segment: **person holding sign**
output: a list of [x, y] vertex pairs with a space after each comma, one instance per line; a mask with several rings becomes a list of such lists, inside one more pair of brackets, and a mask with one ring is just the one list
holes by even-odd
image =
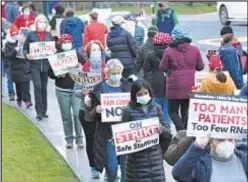
[[[66, 143], [66, 148], [70, 149], [71, 148], [73, 147], [73, 143], [74, 139], [76, 139], [76, 143], [80, 149], [84, 147], [82, 133], [82, 128], [80, 124], [79, 117], [79, 111], [80, 99], [77, 98], [74, 94], [75, 83], [70, 76], [69, 73], [63, 74], [56, 76], [55, 75], [50, 65], [49, 69], [48, 74], [50, 78], [55, 79], [56, 91], [56, 95], [60, 109]], [[65, 34], [61, 36], [60, 36], [58, 40], [58, 47], [60, 47], [61, 48], [59, 52], [64, 52], [72, 50], [72, 41], [73, 39], [71, 35]], [[83, 62], [82, 60], [82, 56], [79, 54], [77, 54], [79, 62]], [[75, 132], [75, 138], [73, 135], [73, 129]], [[73, 128], [74, 125], [74, 130]]]
[[[39, 42], [54, 41], [53, 37], [52, 36], [48, 31], [49, 31], [49, 27], [47, 18], [43, 15], [38, 15], [35, 20], [34, 25], [35, 30], [30, 32], [29, 32], [24, 44], [23, 49], [24, 57], [30, 62], [31, 74], [34, 86], [35, 103], [35, 107], [37, 115], [37, 120], [42, 120], [42, 118], [46, 118], [49, 116], [46, 114], [47, 110], [47, 92], [48, 74], [49, 64], [48, 59], [42, 59], [34, 60], [34, 56], [30, 54], [30, 44], [33, 43]], [[54, 48], [53, 52], [56, 53], [56, 49]]]
[[208, 182], [246, 182], [248, 173], [247, 166], [247, 143], [242, 145], [237, 145], [235, 148], [235, 143], [233, 139], [219, 139], [215, 138], [211, 139], [207, 137], [205, 138], [196, 138], [196, 142], [192, 143], [187, 151], [177, 162], [174, 166], [172, 173], [175, 180], [180, 181]]
[[19, 38], [19, 31], [17, 27], [13, 24], [12, 25], [10, 29], [10, 36], [7, 41], [4, 48], [4, 53], [5, 57], [9, 60], [10, 64], [10, 73], [12, 81], [15, 83], [17, 96], [17, 106], [21, 107], [22, 105], [22, 101], [24, 101], [26, 105], [26, 108], [30, 108], [33, 105], [31, 101], [30, 89], [30, 85], [29, 83], [31, 79], [30, 68], [29, 64], [25, 59], [19, 58], [17, 57], [17, 53], [20, 48], [20, 47], [16, 46], [19, 44], [17, 42]]
[[[148, 83], [142, 79], [138, 79], [132, 84], [131, 93], [131, 100], [128, 107], [123, 111], [122, 122], [134, 121], [152, 118], [158, 117], [160, 122], [161, 126], [156, 129], [160, 134], [160, 139], [162, 138], [166, 140], [163, 144], [159, 143], [146, 149], [133, 153], [127, 155], [126, 168], [126, 182], [131, 182], [136, 181], [134, 182], [151, 181], [165, 181], [165, 173], [163, 163], [163, 154], [168, 147], [170, 142], [171, 136], [170, 131], [164, 124], [163, 120], [164, 120], [161, 107], [152, 101], [152, 91]], [[165, 142], [167, 146], [161, 146], [165, 144]], [[161, 147], [163, 148], [161, 152]]]
[[[75, 87], [75, 92], [74, 92], [76, 96], [77, 97], [81, 99], [81, 107], [79, 113], [79, 115], [80, 121], [84, 131], [86, 140], [86, 149], [91, 169], [91, 175], [93, 179], [99, 178], [99, 172], [95, 169], [93, 153], [94, 139], [95, 132], [96, 126], [96, 122], [94, 122], [94, 118], [90, 117], [89, 107], [85, 106], [84, 101], [85, 96], [91, 91], [87, 89], [83, 83], [81, 85], [77, 84]], [[98, 72], [102, 73], [102, 80], [106, 80], [106, 75], [104, 72], [105, 64], [103, 63], [101, 55], [102, 55], [104, 50], [100, 42], [98, 41], [92, 41], [87, 44], [86, 49], [86, 53], [89, 58], [83, 65], [82, 68], [83, 73]]]
[[211, 56], [209, 59], [209, 73], [204, 80], [203, 80], [199, 89], [199, 92], [207, 93], [211, 93], [226, 94], [234, 95], [236, 90], [236, 87], [232, 79], [229, 75], [230, 74], [226, 75], [222, 70], [223, 69], [222, 64], [220, 58], [217, 56]]
[[[90, 113], [93, 118], [94, 116], [94, 121], [96, 121], [96, 128], [94, 142], [94, 164], [96, 169], [101, 173], [105, 167], [106, 169], [107, 177], [109, 182], [114, 182], [117, 176], [118, 168], [118, 159], [116, 154], [114, 145], [112, 143], [112, 135], [111, 126], [114, 122], [101, 122], [101, 113], [103, 110], [101, 106], [101, 102], [100, 98], [102, 93], [116, 93], [129, 92], [130, 90], [129, 84], [126, 80], [122, 78], [123, 66], [118, 59], [112, 59], [107, 62], [105, 70], [106, 76], [107, 74], [107, 79], [96, 85], [90, 95], [91, 100]], [[125, 156], [119, 156], [119, 162], [121, 166], [121, 182], [125, 182]]]

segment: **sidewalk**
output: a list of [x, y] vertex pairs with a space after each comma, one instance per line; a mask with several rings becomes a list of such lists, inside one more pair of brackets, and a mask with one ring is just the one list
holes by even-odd
[[[48, 86], [48, 112], [49, 118], [41, 121], [36, 121], [36, 114], [34, 106], [28, 110], [24, 107], [18, 109], [29, 118], [32, 122], [43, 134], [50, 142], [53, 146], [64, 159], [68, 164], [78, 178], [80, 182], [104, 182], [103, 177], [104, 173], [103, 172], [100, 179], [91, 179], [89, 164], [87, 157], [86, 149], [78, 149], [75, 144], [73, 149], [66, 149], [65, 147], [66, 143], [65, 143], [60, 112], [55, 94], [55, 90], [54, 81], [49, 79]], [[4, 92], [4, 96], [2, 99], [3, 103], [5, 103], [14, 106], [16, 105], [16, 102], [10, 102], [6, 92], [6, 78], [2, 79], [3, 83]], [[174, 181], [171, 175], [171, 167], [166, 164], [165, 163], [166, 179], [169, 182], [174, 182]], [[30, 83], [32, 100], [34, 104], [33, 87], [33, 82]]]

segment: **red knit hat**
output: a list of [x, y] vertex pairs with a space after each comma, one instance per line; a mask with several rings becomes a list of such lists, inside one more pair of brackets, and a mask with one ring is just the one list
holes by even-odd
[[73, 37], [70, 35], [68, 34], [64, 34], [60, 36], [58, 40], [59, 45], [60, 44], [64, 42], [64, 41], [68, 41], [72, 42], [73, 41]]
[[219, 56], [214, 55], [210, 57], [209, 60], [209, 70], [211, 71], [215, 71], [213, 70], [218, 69], [222, 70], [222, 66], [221, 59], [220, 60]]
[[10, 28], [10, 34], [11, 36], [18, 35], [19, 34], [19, 30], [16, 25], [12, 24]]
[[169, 43], [172, 39], [172, 37], [168, 34], [160, 32], [158, 32], [158, 34], [157, 32], [153, 38], [153, 44], [161, 45], [165, 45], [169, 44]]

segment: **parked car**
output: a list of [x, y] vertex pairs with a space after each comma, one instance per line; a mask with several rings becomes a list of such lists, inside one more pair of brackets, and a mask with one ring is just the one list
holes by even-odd
[[247, 24], [247, 2], [217, 2], [217, 12], [219, 16], [220, 20], [223, 25], [230, 25], [232, 21], [241, 22], [246, 22]]

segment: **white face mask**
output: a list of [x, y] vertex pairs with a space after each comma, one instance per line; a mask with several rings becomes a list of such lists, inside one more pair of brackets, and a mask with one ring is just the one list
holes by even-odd
[[56, 10], [54, 9], [52, 9], [52, 14], [55, 15], [56, 14]]
[[148, 103], [151, 99], [150, 95], [144, 95], [142, 96], [138, 96], [137, 99], [137, 103], [144, 105], [147, 105]]
[[233, 143], [229, 141], [225, 141], [218, 143], [216, 147], [216, 153], [220, 158], [227, 159], [231, 157], [234, 152], [235, 147], [234, 143]]
[[63, 43], [61, 46], [61, 47], [64, 51], [68, 51], [72, 49], [72, 43]]
[[38, 30], [45, 31], [47, 24], [45, 23], [37, 23], [37, 26]]
[[22, 13], [26, 16], [29, 16], [30, 15], [30, 11], [24, 11], [24, 13]]

